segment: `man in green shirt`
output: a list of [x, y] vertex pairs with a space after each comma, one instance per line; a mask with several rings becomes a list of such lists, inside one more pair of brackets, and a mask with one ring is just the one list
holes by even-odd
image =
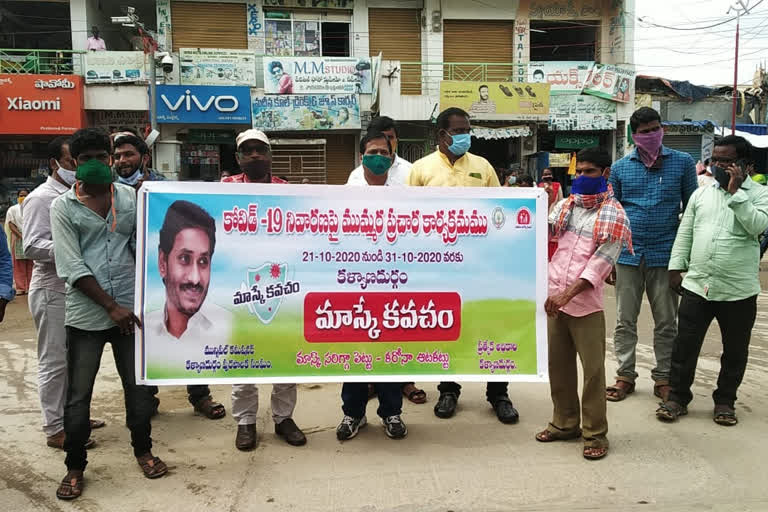
[[768, 228], [768, 189], [749, 179], [745, 162], [750, 156], [750, 144], [740, 136], [727, 136], [715, 142], [712, 160], [714, 183], [696, 190], [690, 198], [672, 249], [669, 267], [670, 286], [682, 296], [678, 320], [678, 333], [674, 342], [670, 378], [671, 392], [655, 413], [660, 420], [673, 421], [679, 416], [687, 414], [687, 406], [693, 398], [691, 391], [698, 358], [706, 333], [713, 319], [717, 319], [722, 335], [723, 352], [717, 388], [714, 392], [714, 421], [720, 425], [731, 426], [737, 423], [734, 406], [737, 391], [746, 369], [751, 331], [755, 322], [757, 297], [760, 291], [758, 236]]
[[56, 492], [57, 498], [69, 500], [79, 497], [84, 486], [83, 472], [87, 464], [86, 443], [90, 435], [90, 404], [105, 343], [111, 343], [115, 364], [123, 385], [126, 410], [126, 422], [130, 431], [134, 454], [146, 477], [155, 479], [167, 473], [167, 466], [151, 452], [152, 445], [150, 420], [154, 404], [150, 387], [135, 384], [135, 363], [134, 328], [142, 324], [133, 312], [135, 275], [136, 195], [132, 187], [112, 182], [110, 163], [111, 142], [107, 134], [97, 129], [90, 128], [77, 131], [70, 141], [70, 153], [76, 165], [76, 184], [54, 200], [51, 207], [51, 224], [57, 275], [66, 282], [65, 318], [68, 370], [67, 398], [64, 410], [64, 424], [67, 473]]

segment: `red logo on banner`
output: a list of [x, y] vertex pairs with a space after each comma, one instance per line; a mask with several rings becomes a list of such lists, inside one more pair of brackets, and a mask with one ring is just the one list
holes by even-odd
[[525, 207], [521, 207], [517, 212], [516, 217], [516, 228], [521, 229], [528, 229], [532, 227], [532, 215], [529, 209]]
[[461, 331], [461, 296], [454, 292], [402, 292], [398, 293], [380, 292], [359, 293], [346, 292], [342, 293], [308, 293], [304, 300], [304, 335], [307, 342], [355, 342], [368, 341], [373, 342], [402, 341], [454, 341], [458, 339]]

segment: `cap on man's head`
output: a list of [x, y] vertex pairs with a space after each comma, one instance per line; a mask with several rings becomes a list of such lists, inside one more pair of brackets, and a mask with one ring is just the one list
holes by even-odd
[[238, 149], [245, 142], [251, 140], [256, 140], [262, 142], [268, 146], [270, 146], [269, 140], [266, 134], [260, 130], [254, 129], [249, 129], [244, 131], [237, 135], [236, 140], [236, 145]]

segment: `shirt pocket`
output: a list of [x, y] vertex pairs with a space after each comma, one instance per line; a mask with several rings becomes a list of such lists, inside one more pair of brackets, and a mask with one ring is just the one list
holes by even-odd
[[484, 186], [484, 181], [479, 173], [472, 173], [473, 175], [468, 174], [464, 176], [463, 181], [463, 186], [470, 187], [480, 187]]

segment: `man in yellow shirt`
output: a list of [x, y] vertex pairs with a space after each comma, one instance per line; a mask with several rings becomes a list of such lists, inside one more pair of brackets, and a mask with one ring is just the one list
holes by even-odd
[[486, 159], [468, 152], [471, 142], [469, 115], [463, 110], [458, 108], [448, 108], [439, 115], [437, 120], [438, 136], [438, 150], [414, 163], [411, 169], [409, 180], [409, 186], [432, 186], [453, 187], [457, 186], [478, 187], [500, 186], [499, 180], [493, 167]]
[[[469, 115], [460, 108], [448, 108], [437, 117], [438, 141], [438, 150], [412, 164], [409, 186], [474, 187], [499, 187], [500, 183], [494, 169], [486, 159], [468, 152], [471, 145], [470, 124]], [[486, 397], [494, 409], [499, 420], [504, 423], [517, 423], [519, 416], [507, 394], [507, 382], [487, 382]], [[440, 395], [434, 410], [436, 417], [449, 418], [455, 413], [461, 386], [454, 382], [441, 382], [438, 388]]]

